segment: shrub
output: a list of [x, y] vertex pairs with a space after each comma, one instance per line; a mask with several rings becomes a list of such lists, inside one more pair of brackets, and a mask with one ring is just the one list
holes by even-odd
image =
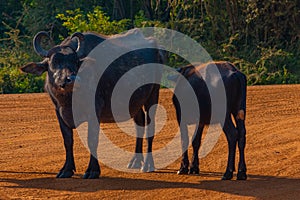
[[122, 32], [128, 29], [130, 25], [130, 20], [126, 19], [123, 19], [119, 21], [114, 21], [116, 20], [111, 21], [109, 17], [104, 13], [101, 7], [95, 7], [93, 12], [90, 12], [85, 15], [80, 9], [80, 8], [73, 10], [68, 10], [67, 9], [66, 14], [59, 14], [55, 17], [63, 21], [63, 26], [67, 28], [70, 32], [71, 33], [77, 32], [93, 31], [104, 34], [111, 35], [109, 34], [114, 34]]
[[23, 41], [28, 41], [28, 38], [23, 38], [19, 36], [19, 29], [15, 29], [10, 27], [10, 31], [6, 32], [7, 38], [1, 39], [0, 54], [0, 93], [17, 93], [42, 92], [43, 88], [44, 80], [45, 76], [39, 77], [35, 77], [35, 76], [22, 73], [19, 69], [22, 65], [28, 61], [32, 55], [30, 55], [30, 51], [26, 47], [30, 45]]

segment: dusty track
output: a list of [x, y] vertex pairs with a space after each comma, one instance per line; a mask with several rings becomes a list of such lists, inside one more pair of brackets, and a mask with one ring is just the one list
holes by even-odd
[[[246, 122], [247, 134], [246, 159], [248, 168], [249, 179], [245, 181], [219, 181], [225, 169], [227, 157], [227, 144], [223, 134], [211, 153], [200, 161], [201, 172], [200, 176], [176, 175], [180, 161], [178, 160], [166, 168], [153, 173], [140, 173], [136, 174], [120, 172], [102, 165], [102, 174], [99, 180], [84, 180], [80, 178], [84, 172], [88, 162], [88, 153], [77, 134], [75, 134], [75, 159], [77, 171], [74, 177], [70, 179], [56, 179], [55, 175], [62, 166], [64, 161], [64, 149], [61, 135], [55, 115], [53, 107], [47, 94], [0, 95], [0, 199], [44, 199], [48, 198], [59, 199], [155, 199], [181, 199], [185, 197], [189, 199], [236, 199], [240, 198], [251, 199], [300, 199], [300, 85], [268, 86], [249, 87], [247, 103], [248, 109]], [[160, 148], [166, 141], [172, 137], [175, 122], [174, 111], [170, 101], [171, 93], [164, 89], [161, 93], [161, 103], [169, 112], [168, 116], [169, 120], [166, 126], [155, 139], [154, 148]], [[127, 136], [128, 138], [119, 140], [119, 145], [133, 152], [135, 138]], [[118, 143], [118, 135], [122, 135], [114, 124], [103, 124], [103, 128], [112, 132], [111, 137]]]

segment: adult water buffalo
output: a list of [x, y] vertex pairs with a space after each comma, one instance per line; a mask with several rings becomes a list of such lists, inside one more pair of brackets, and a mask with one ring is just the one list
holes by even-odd
[[[40, 75], [47, 71], [45, 86], [45, 90], [49, 93], [51, 99], [55, 106], [56, 113], [64, 141], [66, 153], [66, 158], [65, 163], [57, 175], [57, 178], [67, 178], [72, 176], [76, 170], [75, 167], [73, 151], [73, 129], [79, 125], [74, 122], [72, 106], [72, 100], [74, 85], [78, 79], [77, 75], [82, 64], [89, 54], [96, 46], [112, 37], [102, 35], [94, 33], [80, 33], [78, 32], [67, 38], [59, 45], [53, 47], [49, 50], [45, 50], [41, 44], [42, 38], [50, 38], [47, 32], [38, 32], [33, 39], [33, 45], [36, 53], [45, 58], [42, 62], [36, 62], [28, 63], [20, 69], [24, 72]], [[122, 75], [139, 65], [150, 63], [162, 63], [162, 56], [160, 51], [156, 48], [143, 48], [145, 49], [135, 50], [120, 57], [110, 64], [101, 77], [94, 95], [95, 99], [95, 112], [97, 116], [97, 122], [91, 120], [90, 116], [83, 113], [83, 121], [88, 121], [88, 145], [90, 152], [90, 160], [86, 171], [83, 178], [90, 179], [98, 178], [101, 172], [97, 157], [98, 142], [100, 126], [100, 122], [110, 123], [115, 122], [111, 108], [111, 98], [114, 87]], [[132, 94], [128, 107], [130, 114], [129, 118], [132, 117], [137, 125], [143, 127], [149, 123], [155, 112], [148, 112], [152, 105], [157, 104], [159, 95], [159, 84], [148, 84], [141, 87]], [[127, 167], [132, 168], [141, 167], [143, 160], [141, 153], [142, 140], [144, 133], [143, 129], [137, 128], [136, 154]], [[148, 130], [148, 153], [144, 163], [143, 171], [154, 171], [153, 159], [151, 155], [152, 147], [153, 134], [154, 128]], [[135, 29], [120, 37], [128, 37], [134, 40], [142, 40], [145, 44], [149, 43], [149, 47], [152, 47], [155, 42], [152, 38], [145, 38], [139, 30]], [[157, 72], [155, 79], [160, 79], [160, 73]], [[103, 67], [100, 59], [99, 67]], [[94, 73], [89, 74], [92, 78]], [[119, 47], [117, 43], [115, 47]]]
[[[242, 73], [232, 64], [228, 62], [214, 62], [198, 65], [188, 65], [178, 70], [187, 80], [195, 92], [200, 111], [200, 120], [198, 120], [197, 129], [194, 135], [192, 143], [193, 151], [193, 155], [191, 165], [189, 166], [188, 152], [187, 149], [189, 141], [186, 132], [188, 124], [195, 123], [195, 119], [181, 118], [180, 103], [174, 94], [173, 98], [173, 102], [176, 109], [176, 113], [178, 122], [181, 126], [182, 144], [183, 152], [181, 164], [178, 174], [199, 174], [199, 161], [198, 154], [200, 146], [202, 133], [204, 126], [213, 123], [220, 123], [222, 119], [218, 119], [219, 121], [211, 122], [212, 112], [212, 100], [210, 96], [209, 90], [207, 85], [214, 85], [214, 87], [218, 87], [218, 82], [223, 81], [225, 90], [227, 103], [219, 102], [217, 103], [224, 103], [226, 107], [225, 114], [225, 119], [223, 129], [227, 139], [229, 152], [228, 155], [228, 161], [226, 171], [222, 178], [224, 180], [228, 180], [232, 179], [235, 168], [235, 161], [236, 145], [238, 144], [240, 158], [238, 168], [237, 179], [242, 180], [247, 180], [246, 167], [244, 155], [244, 151], [246, 140], [245, 118], [246, 110], [246, 76]], [[212, 67], [216, 67], [220, 74], [219, 79], [214, 79], [204, 80], [200, 73], [201, 70], [203, 74], [208, 74]], [[180, 83], [185, 78], [177, 76], [177, 82], [174, 93], [183, 93], [186, 88]], [[231, 115], [234, 118], [236, 126], [234, 124]]]

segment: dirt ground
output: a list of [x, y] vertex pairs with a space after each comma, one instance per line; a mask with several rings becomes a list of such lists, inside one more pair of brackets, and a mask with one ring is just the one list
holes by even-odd
[[[108, 167], [101, 163], [101, 178], [96, 180], [85, 180], [81, 179], [89, 160], [88, 152], [75, 131], [74, 138], [75, 142], [74, 151], [77, 170], [72, 179], [55, 179], [56, 174], [63, 165], [65, 157], [63, 142], [52, 104], [47, 94], [30, 94], [0, 95], [0, 199], [131, 199], [260, 199], [300, 199], [300, 85], [284, 85], [280, 86], [262, 86], [248, 87], [246, 128], [247, 132], [246, 159], [248, 170], [248, 181], [236, 181], [236, 175], [232, 181], [221, 181], [220, 178], [225, 170], [227, 159], [227, 144], [224, 134], [222, 134], [213, 150], [204, 158], [200, 160], [200, 175], [176, 175], [180, 162], [180, 158], [175, 161], [167, 167], [151, 173], [131, 173], [118, 171]], [[159, 149], [171, 138], [176, 130], [176, 124], [174, 110], [170, 101], [172, 93], [168, 90], [162, 90], [160, 103], [168, 112], [168, 121], [154, 141], [154, 149]], [[113, 124], [103, 124], [102, 128], [111, 132], [110, 138], [118, 145], [133, 152], [135, 141], [134, 137], [126, 136]]]

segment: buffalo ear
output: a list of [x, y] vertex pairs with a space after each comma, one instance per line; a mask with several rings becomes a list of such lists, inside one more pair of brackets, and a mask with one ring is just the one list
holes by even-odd
[[29, 73], [40, 76], [41, 75], [46, 71], [47, 71], [48, 67], [48, 63], [44, 62], [41, 62], [37, 63], [31, 62], [20, 68], [23, 72]]

